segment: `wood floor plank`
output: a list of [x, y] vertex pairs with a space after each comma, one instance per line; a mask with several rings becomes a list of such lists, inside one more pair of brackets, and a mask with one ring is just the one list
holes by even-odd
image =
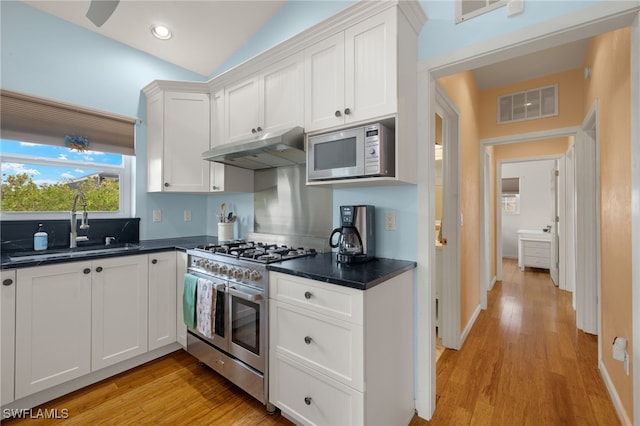
[[524, 271], [520, 271], [515, 260], [505, 260], [503, 267], [503, 278], [488, 295], [488, 309], [481, 312], [463, 347], [458, 351], [446, 349], [438, 361], [436, 369], [436, 409], [432, 420], [428, 422], [416, 416], [410, 426], [439, 425], [578, 425], [620, 425], [619, 420], [597, 367], [597, 337], [586, 334], [576, 329], [571, 293], [561, 290], [554, 286], [547, 272], [528, 268]]

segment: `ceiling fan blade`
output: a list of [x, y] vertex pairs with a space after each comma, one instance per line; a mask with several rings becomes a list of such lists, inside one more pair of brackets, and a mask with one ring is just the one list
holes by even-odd
[[97, 27], [101, 27], [109, 18], [112, 15], [119, 3], [119, 0], [92, 0], [88, 11], [86, 15], [88, 19], [94, 23]]

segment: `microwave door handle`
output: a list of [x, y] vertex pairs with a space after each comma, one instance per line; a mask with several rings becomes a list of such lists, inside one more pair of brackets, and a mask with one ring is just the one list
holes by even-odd
[[229, 294], [251, 302], [257, 302], [261, 300], [263, 295], [259, 294], [249, 294], [239, 291], [235, 288], [233, 287], [229, 287], [228, 290]]

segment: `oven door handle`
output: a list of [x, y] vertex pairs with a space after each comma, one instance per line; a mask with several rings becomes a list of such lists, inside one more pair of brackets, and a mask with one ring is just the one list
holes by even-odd
[[216, 291], [220, 290], [224, 290], [226, 286], [226, 284], [224, 283], [213, 283], [213, 287]]
[[238, 290], [234, 287], [229, 286], [228, 290], [229, 294], [233, 296], [235, 296], [248, 301], [255, 302], [262, 300], [262, 295], [260, 294], [249, 294]]

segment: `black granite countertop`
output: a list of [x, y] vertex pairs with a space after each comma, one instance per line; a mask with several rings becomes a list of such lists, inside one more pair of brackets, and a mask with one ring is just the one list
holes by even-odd
[[[180, 250], [185, 251], [204, 244], [213, 244], [217, 243], [217, 236], [197, 236], [173, 238], [150, 240], [143, 240], [133, 245], [124, 246], [120, 248], [116, 246], [113, 251], [109, 252], [103, 251], [95, 252], [93, 247], [84, 247], [68, 253], [53, 257], [46, 256], [50, 251], [41, 252], [41, 255], [46, 255], [35, 259], [28, 257], [21, 259], [15, 257], [10, 257], [11, 253], [2, 253], [0, 257], [0, 269], [7, 269], [20, 268], [76, 261], [81, 261], [99, 258], [136, 255], [171, 250]], [[94, 249], [106, 249], [106, 246], [101, 246]], [[28, 253], [19, 253], [23, 255]]]
[[405, 272], [417, 267], [417, 262], [382, 258], [377, 258], [368, 262], [356, 264], [344, 264], [336, 263], [336, 253], [325, 253], [306, 257], [289, 260], [268, 265], [267, 270], [283, 273], [362, 290], [366, 290]]
[[[269, 270], [349, 287], [361, 290], [365, 290], [390, 279], [417, 266], [416, 262], [381, 258], [377, 258], [369, 262], [357, 264], [337, 264], [335, 253], [325, 253], [267, 265]], [[178, 250], [185, 251], [200, 245], [218, 243], [217, 236], [196, 236], [150, 240], [143, 240], [136, 244], [108, 252], [102, 251], [98, 252], [78, 250], [65, 255], [50, 257], [40, 255], [29, 258], [20, 259], [15, 257], [11, 258], [9, 253], [2, 253], [0, 257], [0, 269], [7, 269], [20, 268], [76, 261], [82, 261], [110, 257], [136, 255], [171, 250]], [[103, 246], [95, 248], [102, 249], [107, 248]]]

